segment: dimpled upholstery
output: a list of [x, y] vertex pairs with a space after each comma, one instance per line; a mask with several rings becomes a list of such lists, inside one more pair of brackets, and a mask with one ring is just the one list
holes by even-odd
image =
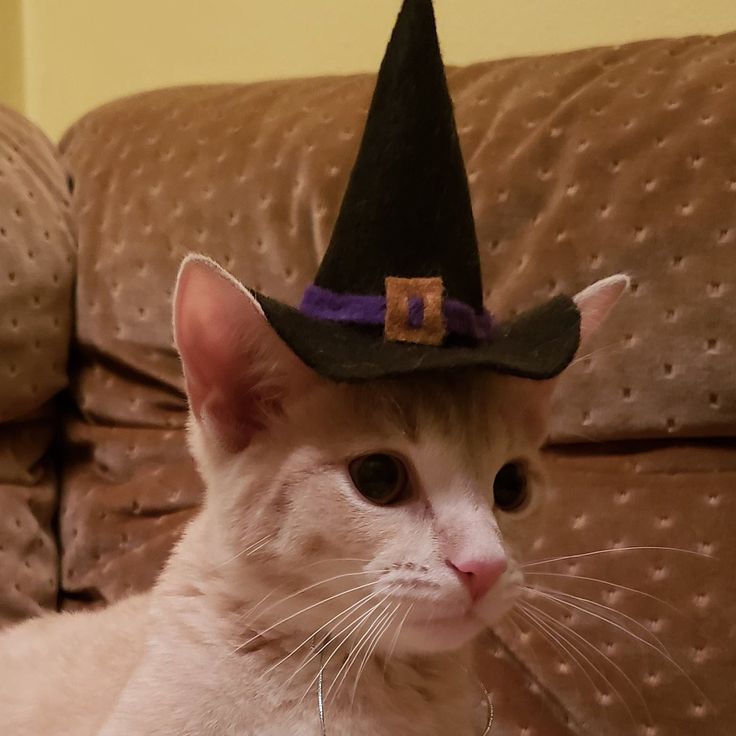
[[66, 384], [66, 362], [70, 336], [73, 251], [65, 176], [52, 144], [27, 121], [6, 108], [0, 108], [0, 582], [0, 623], [14, 621], [56, 605], [58, 585], [56, 543], [51, 524], [57, 506], [56, 477], [47, 453], [57, 419], [49, 400]]
[[[730, 566], [736, 558], [736, 540], [732, 532], [736, 511], [736, 444], [730, 441], [701, 442], [600, 445], [594, 448], [566, 447], [547, 453], [550, 494], [542, 514], [523, 523], [523, 533], [527, 540], [525, 561], [535, 562], [602, 549], [648, 546], [678, 549], [629, 550], [549, 562], [527, 568], [528, 580], [543, 588], [562, 591], [563, 605], [543, 596], [533, 603], [539, 610], [514, 615], [498, 631], [539, 679], [539, 684], [562, 699], [575, 721], [592, 734], [732, 734], [736, 716], [732, 692], [736, 658], [732, 641], [736, 586]], [[550, 614], [574, 631], [560, 647], [550, 648], [540, 630], [550, 633]], [[583, 655], [605, 674], [611, 684], [602, 683]], [[597, 692], [574, 660], [578, 660], [598, 684]], [[588, 649], [583, 640], [591, 641], [600, 654]], [[606, 625], [600, 617], [611, 617], [617, 625]], [[613, 616], [610, 607], [622, 612]]]
[[[630, 291], [589, 350], [562, 379], [553, 418], [548, 491], [539, 514], [518, 522], [516, 536], [537, 585], [561, 591], [562, 603], [540, 595], [526, 614], [517, 613], [480, 647], [481, 669], [497, 704], [498, 732], [504, 736], [732, 734], [736, 725], [733, 688], [736, 593], [729, 566], [734, 564], [736, 387], [732, 378], [735, 340], [736, 236], [736, 35], [639, 43], [545, 57], [483, 63], [449, 71], [480, 240], [489, 307], [504, 316], [559, 291], [573, 291], [618, 270], [632, 274]], [[197, 508], [202, 488], [184, 446], [186, 405], [170, 328], [171, 295], [180, 258], [192, 250], [209, 254], [246, 283], [293, 304], [298, 300], [326, 247], [366, 113], [374, 78], [358, 76], [161, 90], [118, 101], [90, 113], [67, 132], [60, 149], [74, 180], [73, 215], [78, 233], [77, 307], [72, 386], [75, 410], [67, 415], [60, 512], [61, 572], [65, 607], [96, 605], [150, 586], [182, 526]], [[660, 549], [632, 549], [548, 562], [549, 558], [627, 547]]]

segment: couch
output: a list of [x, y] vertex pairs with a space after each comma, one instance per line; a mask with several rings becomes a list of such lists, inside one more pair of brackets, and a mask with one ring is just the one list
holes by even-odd
[[[624, 270], [632, 276], [631, 288], [587, 355], [580, 356], [559, 386], [546, 456], [553, 499], [529, 525], [525, 553], [539, 584], [562, 591], [567, 605], [544, 601], [536, 621], [516, 615], [479, 643], [479, 660], [496, 708], [499, 735], [674, 736], [736, 732], [736, 582], [736, 379], [736, 34], [651, 41], [547, 56], [487, 62], [447, 70], [473, 197], [489, 307], [504, 316], [558, 291], [574, 292], [598, 278]], [[3, 626], [50, 610], [98, 607], [151, 585], [186, 522], [197, 512], [202, 487], [185, 447], [186, 398], [170, 326], [171, 295], [178, 264], [190, 250], [209, 254], [246, 283], [288, 302], [297, 302], [326, 247], [366, 113], [372, 75], [163, 89], [112, 102], [83, 116], [55, 146], [27, 120], [7, 109], [0, 110], [0, 620]]]

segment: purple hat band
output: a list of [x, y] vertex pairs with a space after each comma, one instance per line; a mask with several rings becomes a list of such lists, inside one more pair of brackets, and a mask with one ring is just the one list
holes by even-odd
[[[350, 324], [384, 326], [387, 312], [387, 301], [385, 296], [375, 295], [341, 294], [312, 284], [305, 291], [299, 308], [300, 312], [312, 318]], [[485, 309], [479, 314], [471, 307], [462, 301], [445, 298], [441, 304], [447, 333], [470, 338], [480, 342], [486, 342], [492, 339], [494, 321], [492, 315]], [[412, 297], [409, 301], [408, 316], [409, 326], [413, 328], [421, 328], [424, 318], [424, 305], [421, 297]]]

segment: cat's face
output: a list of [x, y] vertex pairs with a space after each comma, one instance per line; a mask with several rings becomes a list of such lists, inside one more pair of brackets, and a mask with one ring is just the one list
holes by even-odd
[[[228, 529], [226, 555], [233, 556], [253, 543], [257, 546], [231, 570], [262, 596], [277, 588], [259, 613], [262, 627], [313, 605], [289, 623], [307, 634], [332, 621], [319, 633], [335, 635], [365, 614], [364, 625], [354, 632], [361, 635], [381, 615], [387, 628], [379, 641], [387, 646], [403, 623], [394, 645], [397, 650], [429, 651], [456, 648], [501, 617], [514, 603], [522, 577], [513, 551], [504, 540], [504, 529], [532, 511], [542, 487], [536, 482], [536, 447], [540, 437], [522, 419], [519, 391], [507, 390], [512, 380], [468, 375], [461, 381], [414, 380], [409, 388], [402, 381], [360, 388], [318, 382], [254, 440], [250, 448], [226, 461], [216, 459], [205, 473], [221, 524]], [[212, 450], [208, 442], [195, 443], [200, 459]], [[494, 504], [494, 480], [498, 497], [506, 511]], [[279, 604], [278, 600], [301, 590], [305, 591]]]
[[543, 421], [551, 385], [472, 372], [444, 378], [416, 377], [352, 386], [325, 381], [301, 364], [275, 335], [244, 291], [201, 261], [191, 261], [180, 278], [175, 326], [193, 412], [191, 444], [208, 487], [206, 506], [218, 538], [212, 552], [229, 586], [255, 605], [243, 612], [247, 626], [267, 637], [296, 632], [308, 639], [349, 639], [365, 651], [430, 652], [457, 649], [500, 618], [513, 606], [523, 581], [512, 540], [523, 533], [523, 520], [538, 504], [543, 491], [536, 452], [544, 436]]

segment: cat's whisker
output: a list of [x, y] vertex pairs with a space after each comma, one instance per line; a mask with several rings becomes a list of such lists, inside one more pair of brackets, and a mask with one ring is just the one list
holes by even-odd
[[[322, 643], [306, 656], [300, 665], [287, 679], [284, 684], [285, 685], [292, 681], [304, 668], [310, 662], [315, 658], [323, 653], [330, 643], [337, 640], [349, 629], [354, 625], [355, 619], [351, 621], [340, 630], [336, 632], [336, 629], [343, 624], [345, 620], [363, 606], [369, 603], [375, 598], [389, 589], [383, 588], [370, 593], [355, 604], [352, 605], [338, 617], [341, 619], [330, 628], [322, 639]], [[313, 639], [316, 635], [316, 633], [309, 638]]]
[[398, 625], [385, 659], [383, 669], [384, 679], [390, 659], [393, 654], [400, 635], [400, 633], [407, 619], [415, 605], [413, 602], [409, 606], [403, 617]]
[[[326, 578], [311, 584], [274, 602], [268, 607], [260, 612], [259, 615], [263, 615], [275, 607], [284, 603], [315, 588], [343, 578], [370, 574], [372, 573], [377, 575], [382, 574], [378, 571], [366, 570], [362, 570], [343, 573]], [[255, 613], [255, 607], [249, 611]]]
[[690, 676], [687, 672], [669, 653], [666, 649], [661, 649], [653, 644], [649, 641], [639, 636], [624, 626], [608, 618], [569, 601], [560, 600], [549, 594], [541, 592], [537, 588], [537, 593], [560, 604], [576, 610], [609, 624], [656, 652], [675, 668], [690, 684], [704, 700], [712, 707], [712, 704], [706, 695]]
[[[376, 626], [388, 610], [388, 606], [381, 609], [376, 615], [373, 621], [369, 623], [368, 627], [351, 649], [345, 661], [341, 666], [334, 678], [327, 691], [325, 697], [325, 701], [329, 700], [330, 693], [334, 690], [340, 676], [344, 672], [346, 674], [353, 661], [358, 657], [363, 645], [368, 639]], [[378, 609], [383, 606], [385, 602], [390, 596], [390, 591], [377, 605]]]
[[218, 569], [233, 562], [243, 556], [249, 556], [256, 552], [264, 546], [273, 538], [274, 534], [269, 534], [252, 543], [233, 556], [226, 560], [217, 564], [213, 569]]
[[[256, 611], [258, 607], [264, 603], [269, 598], [282, 586], [278, 586], [266, 594], [258, 603], [239, 616], [239, 620], [248, 617]], [[328, 558], [320, 560], [304, 565], [304, 568], [322, 563], [344, 561], [370, 562], [370, 560], [361, 558]], [[338, 578], [337, 577], [325, 579], [321, 581], [314, 586], [324, 584]], [[307, 586], [293, 595], [297, 595], [308, 591], [312, 586]], [[370, 571], [366, 570], [348, 573], [348, 575], [369, 573]], [[275, 602], [273, 606], [279, 605], [290, 598], [287, 597]], [[264, 613], [271, 609], [269, 608], [261, 612]], [[376, 571], [377, 574], [383, 571]]]
[[524, 563], [521, 567], [525, 569], [531, 567], [544, 564], [575, 559], [585, 558], [598, 555], [620, 552], [652, 550], [657, 551], [666, 551], [682, 553], [704, 558], [713, 559], [717, 559], [709, 554], [687, 549], [667, 546], [626, 546], [595, 550], [588, 552], [562, 556]]
[[[265, 635], [283, 624], [308, 611], [342, 596], [370, 587], [375, 585], [375, 580], [337, 593], [329, 597], [316, 602], [297, 611], [281, 619], [268, 627], [264, 630], [257, 633], [241, 644], [231, 653], [231, 656], [246, 647], [256, 639]], [[281, 601], [282, 603], [298, 594], [294, 594]], [[310, 589], [317, 586], [318, 584], [306, 588]]]
[[[619, 689], [579, 646], [577, 646], [565, 632], [553, 627], [531, 611], [524, 611], [530, 622], [540, 633], [565, 652], [579, 668], [591, 684], [594, 691], [599, 697], [603, 697], [604, 693], [599, 684], [595, 682], [593, 678], [584, 665], [584, 661], [602, 681], [615, 695], [624, 707], [634, 725], [636, 725], [636, 717], [628, 701]], [[600, 655], [603, 654], [589, 644], [590, 648]], [[649, 713], [646, 708], [648, 718]]]
[[[518, 609], [520, 602], [517, 602], [505, 619], [505, 621], [513, 625], [519, 636], [519, 641], [523, 641], [525, 633], [520, 625], [514, 616], [515, 613], [520, 613], [519, 608]], [[543, 669], [536, 650], [529, 644], [529, 648], [533, 656], [537, 666], [541, 671]]]
[[371, 646], [367, 650], [359, 667], [351, 693], [351, 707], [354, 702], [359, 682], [365, 668], [370, 658], [378, 647], [381, 639], [394, 620], [401, 606], [401, 603], [397, 603], [394, 608], [384, 622], [379, 628], [373, 639]]
[[[665, 648], [661, 649], [650, 641], [643, 638], [618, 622], [610, 619], [596, 612], [569, 601], [560, 599], [553, 595], [540, 589], [533, 589], [537, 594], [566, 608], [573, 609], [604, 622], [623, 632], [628, 636], [638, 641], [661, 655], [669, 662], [680, 669], [679, 665], [669, 654]], [[613, 609], [615, 613], [621, 614]], [[635, 622], [640, 626], [639, 622]], [[647, 633], [652, 633], [647, 630]]]
[[[349, 650], [345, 660], [335, 676], [325, 696], [326, 701], [329, 697], [331, 692], [334, 688], [334, 693], [333, 702], [337, 699], [338, 692], [352, 665], [356, 660], [365, 643], [366, 647], [369, 639], [376, 626], [387, 612], [388, 606], [377, 613], [374, 619], [369, 623], [367, 628], [360, 637]], [[339, 679], [339, 685], [335, 687]]]
[[335, 690], [334, 700], [337, 700], [338, 695], [353, 665], [356, 663], [361, 652], [365, 653], [358, 671], [360, 672], [362, 667], [370, 654], [377, 639], [381, 635], [385, 623], [390, 620], [392, 613], [401, 604], [397, 604], [392, 610], [389, 603], [379, 614], [361, 639], [356, 645], [350, 655], [351, 662], [345, 668], [342, 678]]
[[546, 622], [531, 611], [519, 608], [519, 612], [526, 617], [528, 623], [539, 631], [543, 636], [562, 650], [578, 666], [592, 686], [596, 693], [601, 694], [600, 686], [592, 677], [582, 662], [586, 663], [601, 679], [604, 683], [614, 691], [624, 706], [631, 712], [622, 695], [609, 680], [601, 669], [578, 647], [562, 632], [556, 630]]
[[[262, 616], [277, 606], [318, 587], [340, 579], [362, 575], [373, 574], [380, 575], [377, 571], [362, 570], [344, 573], [326, 578], [315, 583], [309, 585], [274, 602], [269, 606], [259, 612], [259, 615]], [[245, 617], [247, 612], [248, 617], [254, 616], [257, 609], [260, 603], [248, 611], [240, 616], [241, 619]], [[264, 602], [274, 592], [272, 591], [260, 602]]]
[[316, 631], [312, 633], [297, 646], [286, 655], [268, 668], [259, 676], [259, 679], [265, 676], [286, 661], [304, 646], [310, 642], [316, 640], [320, 632], [326, 629], [331, 625], [339, 626], [346, 617], [355, 609], [363, 605], [384, 590], [378, 590], [370, 593], [353, 603], [319, 627]]
[[688, 620], [694, 623], [694, 620], [678, 608], [668, 601], [645, 591], [604, 579], [574, 574], [531, 570], [524, 573], [528, 576], [539, 576], [576, 579], [598, 583], [646, 597], [664, 605]]
[[571, 367], [579, 363], [598, 355], [602, 352], [620, 347], [620, 342], [613, 342], [599, 347], [584, 354], [576, 356], [571, 362], [568, 367]]
[[[332, 658], [337, 654], [340, 649], [360, 627], [366, 619], [372, 615], [376, 609], [380, 607], [384, 599], [376, 604], [366, 612], [362, 614], [345, 629], [346, 633], [342, 637], [337, 643], [335, 650], [322, 663], [317, 673], [307, 686], [299, 701], [300, 704], [306, 696], [312, 689], [319, 678], [323, 674]], [[323, 699], [327, 701], [327, 694]]]
[[[251, 556], [257, 552], [269, 543], [273, 537], [272, 535], [255, 545], [252, 545], [245, 553], [246, 556]], [[223, 564], [227, 564], [243, 554], [242, 553]]]
[[561, 591], [552, 589], [533, 586], [524, 586], [525, 590], [532, 591], [535, 595], [538, 594], [547, 599], [555, 602], [563, 607], [567, 605], [567, 601], [560, 600], [560, 596], [563, 598], [569, 598], [578, 602], [608, 611], [630, 622], [652, 639], [658, 646], [658, 650], [668, 657], [672, 657], [664, 644], [656, 635], [640, 622], [634, 618], [610, 606], [605, 605], [584, 597], [578, 596]]
[[256, 603], [248, 609], [237, 616], [236, 621], [240, 622], [244, 619], [250, 619], [251, 615], [264, 603], [269, 599], [278, 588], [278, 587], [272, 589], [267, 593]]
[[[294, 655], [304, 646], [310, 642], [316, 642], [319, 638], [322, 643], [329, 640], [335, 629], [343, 623], [352, 613], [366, 604], [382, 591], [379, 590], [370, 592], [354, 603], [352, 603], [323, 624], [286, 655], [266, 670], [262, 675], [266, 675]], [[312, 651], [307, 657], [308, 662], [314, 655], [322, 650], [322, 646], [313, 646]], [[324, 631], [324, 636], [318, 636]]]
[[366, 558], [326, 558], [318, 560], [306, 564], [302, 566], [305, 568], [311, 567], [320, 564], [332, 563], [337, 562], [356, 562], [369, 563], [373, 561]]
[[[635, 693], [642, 704], [648, 721], [651, 725], [652, 720], [648, 705], [644, 697], [630, 677], [623, 669], [609, 657], [598, 649], [594, 644], [571, 627], [560, 621], [548, 612], [527, 602], [524, 605], [558, 628], [557, 630], [563, 629], [569, 632], [573, 636], [585, 644], [590, 650], [606, 660], [624, 679]], [[625, 706], [635, 724], [636, 720], [632, 711], [626, 700], [622, 696], [610, 680], [606, 680]]]
[[[287, 680], [285, 684], [289, 682], [311, 662], [317, 657], [321, 658], [320, 666], [316, 675], [310, 682], [298, 701], [299, 705], [312, 689], [319, 678], [323, 677], [326, 666], [332, 658], [340, 649], [354, 631], [356, 631], [362, 622], [375, 608], [375, 607], [359, 615], [357, 619], [352, 620], [338, 632], [331, 631], [329, 637], [326, 637], [321, 645], [308, 655], [296, 671]], [[324, 661], [324, 654], [333, 643], [335, 647], [332, 653]]]

